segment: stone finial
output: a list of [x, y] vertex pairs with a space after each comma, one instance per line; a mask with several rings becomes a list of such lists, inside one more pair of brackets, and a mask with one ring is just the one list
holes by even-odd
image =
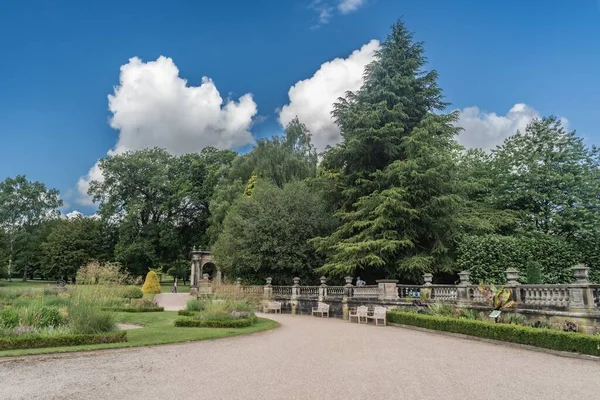
[[434, 274], [429, 273], [425, 273], [424, 275], [423, 273], [424, 284], [425, 286], [429, 286], [432, 285], [433, 275]]
[[518, 283], [519, 275], [519, 271], [514, 268], [510, 268], [505, 271], [505, 272], [507, 280], [507, 284], [512, 285], [517, 285]]
[[351, 276], [346, 276], [345, 279], [346, 286], [352, 286], [353, 277]]
[[267, 276], [266, 281], [267, 286], [271, 286], [272, 282], [272, 277], [268, 277]]
[[237, 286], [241, 286], [242, 282], [242, 279], [241, 278], [237, 278], [236, 281]]
[[571, 268], [573, 276], [576, 280], [575, 283], [582, 284], [589, 283], [589, 269], [591, 269], [583, 264], [577, 264]]
[[299, 277], [295, 277], [293, 278], [294, 286], [299, 286], [300, 284], [300, 279]]
[[325, 276], [321, 276], [320, 279], [321, 286], [326, 286], [327, 278]]
[[458, 273], [461, 285], [470, 285], [470, 272], [466, 270]]
[[193, 250], [194, 252], [198, 250], [197, 249], [196, 246], [193, 246]]

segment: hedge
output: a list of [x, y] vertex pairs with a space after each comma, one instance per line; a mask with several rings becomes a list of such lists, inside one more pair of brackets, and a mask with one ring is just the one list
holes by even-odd
[[248, 327], [252, 325], [256, 322], [256, 318], [242, 318], [238, 319], [214, 320], [188, 319], [179, 319], [175, 321], [175, 327], [199, 327], [222, 328], [239, 328]]
[[458, 319], [448, 317], [434, 316], [405, 312], [392, 311], [387, 313], [387, 322], [415, 326], [429, 329], [462, 334], [483, 338], [509, 342], [562, 351], [572, 352], [596, 356], [600, 356], [600, 336], [540, 328], [527, 327], [518, 325], [472, 320]]
[[199, 312], [200, 311], [183, 310], [179, 310], [178, 313], [178, 315], [185, 316], [194, 316], [198, 314]]
[[126, 331], [113, 332], [98, 334], [68, 334], [52, 337], [48, 337], [32, 334], [9, 336], [0, 337], [0, 351], [7, 350], [37, 348], [52, 347], [75, 346], [83, 345], [111, 343], [123, 342], [127, 341]]
[[152, 312], [159, 312], [164, 311], [164, 307], [106, 307], [101, 309], [104, 311], [123, 312], [133, 313]]

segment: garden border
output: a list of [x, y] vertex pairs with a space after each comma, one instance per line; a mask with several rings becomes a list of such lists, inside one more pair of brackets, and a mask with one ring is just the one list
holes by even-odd
[[0, 351], [10, 350], [27, 349], [53, 347], [74, 346], [94, 344], [115, 343], [127, 341], [127, 331], [120, 331], [98, 334], [69, 334], [52, 337], [44, 337], [40, 335], [31, 335], [31, 334], [0, 337]]

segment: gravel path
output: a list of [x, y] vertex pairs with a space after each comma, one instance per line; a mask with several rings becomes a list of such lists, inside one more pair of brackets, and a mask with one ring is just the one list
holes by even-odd
[[188, 301], [194, 298], [189, 295], [189, 293], [163, 293], [159, 294], [156, 294], [154, 298], [158, 306], [164, 307], [165, 311], [176, 311], [185, 309]]
[[272, 318], [281, 322], [281, 327], [271, 331], [241, 337], [200, 342], [125, 350], [113, 350], [55, 356], [38, 356], [15, 359], [0, 359], [0, 399], [278, 399], [462, 399], [539, 399], [600, 398], [600, 362], [558, 356], [500, 345], [393, 327], [378, 327], [352, 324], [339, 320], [328, 320], [301, 316], [277, 315]]

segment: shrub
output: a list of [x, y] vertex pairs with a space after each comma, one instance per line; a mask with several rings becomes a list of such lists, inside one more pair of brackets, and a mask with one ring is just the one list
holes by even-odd
[[142, 298], [144, 293], [142, 291], [139, 287], [135, 286], [128, 286], [128, 287], [124, 289], [122, 297], [124, 298], [131, 299], [137, 299]]
[[146, 276], [144, 284], [141, 291], [145, 294], [156, 294], [161, 293], [161, 286], [156, 272], [151, 270]]
[[520, 314], [514, 313], [510, 312], [512, 313], [507, 313], [503, 315], [502, 322], [510, 324], [523, 325], [525, 325], [527, 321], [526, 317]]
[[546, 329], [542, 329], [508, 324], [469, 320], [393, 311], [387, 313], [388, 322], [415, 326], [430, 329], [463, 334], [477, 337], [529, 345], [553, 350], [573, 352], [597, 356], [600, 355], [600, 336]]
[[427, 312], [429, 315], [446, 316], [453, 316], [455, 312], [455, 308], [452, 304], [440, 302], [435, 302], [428, 305]]
[[108, 307], [102, 308], [103, 311], [124, 312], [134, 313], [149, 312], [160, 312], [165, 311], [163, 307], [154, 306], [152, 307]]
[[7, 308], [0, 311], [0, 329], [12, 329], [16, 327], [19, 323], [19, 316], [18, 312], [14, 309], [11, 308]]
[[111, 262], [101, 263], [97, 261], [93, 261], [82, 267], [77, 272], [76, 280], [77, 284], [89, 285], [104, 284], [122, 284], [130, 280], [130, 278], [128, 274], [121, 271], [121, 266], [117, 263], [109, 263]]
[[52, 336], [46, 337], [42, 335], [32, 334], [27, 334], [15, 336], [6, 336], [0, 337], [0, 351], [7, 350], [50, 347], [74, 346], [91, 344], [114, 343], [127, 341], [126, 331], [98, 334], [66, 334], [58, 336]]
[[116, 329], [116, 325], [113, 314], [103, 311], [90, 303], [82, 302], [72, 305], [69, 309], [69, 320], [70, 326], [74, 333], [83, 334], [92, 334], [103, 333], [113, 331]]
[[248, 317], [250, 318], [228, 319], [220, 319], [216, 320], [208, 319], [179, 319], [175, 321], [175, 327], [199, 327], [222, 328], [240, 328], [247, 327], [253, 325], [257, 321], [256, 317]]
[[459, 314], [459, 318], [461, 318], [471, 320], [480, 320], [480, 312], [474, 309], [461, 309]]
[[197, 311], [185, 310], [179, 310], [178, 313], [178, 315], [185, 316], [195, 316], [199, 313]]
[[40, 302], [36, 301], [31, 303], [20, 311], [21, 325], [34, 327], [35, 328], [57, 327], [66, 323], [64, 316], [60, 312], [58, 308], [54, 307], [45, 306]]
[[201, 301], [197, 299], [195, 299], [187, 301], [186, 308], [186, 310], [191, 311], [202, 311], [204, 308], [204, 303]]

